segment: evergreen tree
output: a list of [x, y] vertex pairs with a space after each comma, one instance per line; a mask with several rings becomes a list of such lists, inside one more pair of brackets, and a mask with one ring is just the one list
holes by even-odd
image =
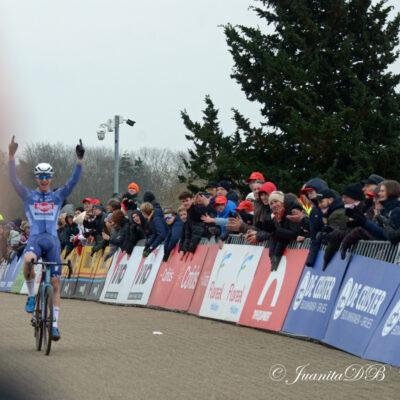
[[[228, 46], [234, 60], [233, 78], [238, 82], [249, 100], [260, 103], [263, 120], [260, 128], [254, 128], [236, 109], [233, 114], [238, 129], [226, 140], [233, 145], [230, 157], [232, 168], [237, 167], [244, 179], [250, 170], [260, 170], [268, 179], [277, 182], [283, 190], [297, 190], [309, 177], [318, 176], [325, 178], [332, 187], [340, 189], [347, 183], [359, 180], [374, 171], [386, 177], [397, 178], [400, 171], [400, 161], [397, 155], [400, 149], [400, 97], [396, 90], [400, 76], [387, 70], [398, 57], [400, 15], [389, 21], [390, 7], [386, 7], [386, 0], [373, 5], [367, 0], [262, 0], [254, 10], [265, 24], [274, 26], [275, 32], [268, 35], [260, 28], [226, 25], [225, 30]], [[207, 147], [205, 143], [191, 154], [190, 165], [207, 157]], [[198, 125], [196, 130], [200, 131], [204, 126]], [[213, 165], [219, 166], [219, 159]]]

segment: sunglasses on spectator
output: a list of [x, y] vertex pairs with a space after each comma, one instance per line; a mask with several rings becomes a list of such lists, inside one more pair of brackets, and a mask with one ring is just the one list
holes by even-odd
[[173, 218], [174, 217], [170, 215], [164, 218], [166, 219], [167, 220], [168, 220]]
[[39, 175], [36, 177], [40, 180], [46, 179], [49, 180], [52, 176], [48, 174], [41, 174], [43, 175]]

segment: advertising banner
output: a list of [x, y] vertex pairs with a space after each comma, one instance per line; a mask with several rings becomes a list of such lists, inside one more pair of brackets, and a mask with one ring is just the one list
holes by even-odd
[[[188, 310], [200, 278], [204, 263], [206, 261], [208, 252], [210, 246], [206, 245], [198, 245], [192, 259], [181, 264], [180, 269], [165, 306], [166, 308], [184, 311]], [[206, 289], [207, 285], [203, 288]]]
[[319, 340], [323, 339], [341, 284], [349, 260], [342, 260], [339, 253], [335, 254], [325, 271], [322, 271], [324, 251], [319, 251], [316, 261], [313, 267], [305, 267], [284, 323], [283, 331], [294, 334], [307, 336]]
[[164, 253], [164, 247], [161, 245], [156, 249], [146, 258], [142, 258], [139, 266], [133, 278], [126, 281], [130, 283], [129, 287], [125, 287], [122, 298], [122, 302], [125, 304], [138, 304], [145, 305], [147, 304], [156, 278], [161, 264]]
[[400, 270], [399, 266], [357, 255], [353, 255], [348, 268], [333, 310], [323, 342], [359, 356], [362, 356], [370, 340], [393, 297], [400, 283]]
[[15, 293], [21, 293], [21, 290], [25, 281], [24, 272], [24, 268], [21, 267], [15, 279], [11, 288], [10, 292]]
[[213, 245], [208, 245], [208, 249], [206, 257], [203, 263], [202, 269], [190, 304], [188, 312], [194, 314], [198, 315], [200, 311], [201, 306], [210, 278], [211, 274], [219, 249], [218, 245], [217, 244]]
[[298, 283], [308, 254], [308, 250], [296, 249], [286, 249], [275, 272], [271, 270], [269, 254], [269, 250], [265, 248], [259, 263], [255, 277], [252, 283], [248, 297], [239, 320], [239, 324], [249, 326], [276, 331], [282, 330], [281, 329]]
[[96, 252], [91, 257], [91, 248], [83, 248], [88, 250], [81, 254], [82, 259], [76, 283], [75, 293], [70, 297], [77, 298], [86, 298], [90, 288], [95, 271], [104, 253], [100, 250]]
[[220, 250], [216, 259], [202, 304], [199, 315], [201, 316], [235, 322], [238, 322], [241, 313], [251, 286], [257, 266], [264, 248], [259, 246], [239, 245], [227, 244]]
[[388, 308], [371, 339], [363, 356], [365, 358], [386, 363], [400, 367], [400, 287], [399, 287]]
[[[117, 257], [118, 252], [111, 257], [106, 260], [102, 257], [99, 261], [93, 275], [93, 278], [86, 298], [89, 300], [97, 300], [99, 299], [105, 283], [107, 276], [108, 272], [113, 261], [113, 258]], [[106, 247], [104, 254], [106, 255], [108, 252]]]
[[0, 282], [0, 291], [10, 291], [13, 284], [15, 280], [17, 275], [23, 264], [23, 256], [19, 259], [15, 256], [12, 261], [8, 266], [4, 273], [1, 281]]
[[[68, 279], [68, 267], [66, 266], [63, 267], [61, 278], [61, 297], [66, 298], [70, 297], [75, 291], [76, 282], [78, 277], [80, 264], [81, 256], [79, 256], [76, 249], [73, 249], [64, 261], [70, 260], [73, 271], [71, 278]], [[91, 246], [86, 246], [82, 248], [82, 253], [85, 248], [91, 250]]]
[[178, 248], [177, 245], [169, 261], [170, 262], [162, 262], [159, 269], [158, 274], [155, 280], [148, 303], [149, 306], [160, 307], [165, 307], [168, 298], [180, 271], [181, 267], [183, 263], [180, 259], [180, 256], [177, 250]]
[[[102, 292], [100, 296], [99, 301], [103, 302], [116, 303], [121, 291], [123, 285], [123, 281], [127, 272], [128, 267], [128, 263], [127, 256], [125, 252], [117, 251], [114, 256], [113, 261], [109, 270], [107, 276]], [[136, 248], [132, 254], [133, 257], [135, 253]]]

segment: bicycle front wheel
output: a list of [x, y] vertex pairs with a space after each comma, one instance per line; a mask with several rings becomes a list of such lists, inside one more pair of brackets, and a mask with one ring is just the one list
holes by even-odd
[[43, 338], [43, 332], [42, 309], [42, 287], [40, 284], [39, 289], [37, 295], [36, 294], [35, 308], [33, 316], [34, 334], [36, 342], [36, 348], [39, 352], [41, 350]]
[[49, 285], [45, 290], [44, 306], [44, 311], [43, 316], [44, 314], [43, 327], [43, 335], [45, 350], [45, 355], [49, 355], [51, 349], [52, 335], [53, 313], [53, 293]]

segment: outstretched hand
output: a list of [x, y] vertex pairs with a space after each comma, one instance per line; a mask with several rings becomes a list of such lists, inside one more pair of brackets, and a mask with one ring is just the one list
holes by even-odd
[[15, 136], [13, 136], [11, 141], [9, 145], [9, 154], [10, 156], [14, 156], [16, 152], [18, 147], [18, 143], [15, 142], [14, 139], [15, 141]]
[[82, 141], [83, 140], [79, 139], [79, 143], [76, 147], [76, 154], [78, 159], [81, 160], [83, 159], [85, 151], [85, 149], [82, 143]]

